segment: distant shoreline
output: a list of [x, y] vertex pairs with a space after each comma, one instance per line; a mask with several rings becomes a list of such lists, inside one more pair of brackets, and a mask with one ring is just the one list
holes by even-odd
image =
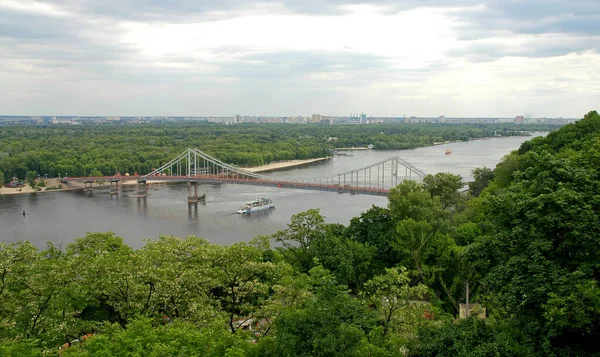
[[300, 160], [292, 160], [272, 163], [264, 165], [251, 167], [241, 168], [243, 170], [255, 173], [264, 172], [268, 172], [280, 170], [307, 165], [317, 162], [321, 162], [332, 159], [330, 157], [326, 157], [324, 158], [320, 158]]
[[[255, 173], [268, 172], [303, 166], [318, 162], [322, 162], [331, 159], [331, 157], [327, 157], [323, 158], [319, 158], [302, 160], [292, 160], [272, 163], [264, 165], [252, 167], [242, 168], [243, 170]], [[72, 191], [84, 190], [85, 186], [83, 182], [69, 182], [68, 184], [62, 183], [60, 184], [65, 188], [48, 190], [44, 187], [39, 191], [32, 188], [27, 184], [19, 188], [5, 187], [0, 187], [0, 195], [32, 194], [37, 193]], [[125, 186], [133, 185], [137, 184], [137, 179], [133, 176], [132, 179], [120, 183], [120, 185]], [[95, 184], [92, 188], [105, 188], [110, 186], [105, 183], [103, 184]], [[164, 183], [167, 181], [152, 181], [151, 184]]]
[[[37, 190], [32, 188], [27, 184], [19, 188], [5, 187], [0, 187], [0, 196], [5, 195], [29, 194], [46, 193], [54, 192], [75, 191], [83, 191], [85, 188], [85, 184], [82, 182], [70, 182], [66, 184], [61, 182], [61, 185], [65, 188], [47, 190], [46, 187], [41, 187], [41, 190]], [[123, 181], [118, 184], [124, 186], [131, 186], [137, 184], [137, 179], [133, 178], [132, 180]], [[96, 183], [92, 188], [94, 189], [99, 188], [106, 188], [111, 186], [106, 183], [100, 184]], [[153, 181], [146, 183], [150, 185], [153, 184], [165, 183], [167, 181]]]

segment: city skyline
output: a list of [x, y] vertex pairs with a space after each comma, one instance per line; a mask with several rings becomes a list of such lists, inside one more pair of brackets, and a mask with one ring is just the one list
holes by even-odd
[[324, 116], [337, 116], [351, 106], [377, 117], [415, 116], [432, 118], [451, 112], [453, 117], [556, 117], [577, 118], [598, 107], [600, 77], [592, 75], [600, 70], [600, 2], [545, 0], [511, 1], [430, 0], [425, 2], [376, 0], [372, 1], [338, 0], [328, 2], [288, 0], [266, 2], [240, 1], [165, 2], [156, 0], [109, 1], [31, 0], [4, 0], [0, 2], [0, 114], [20, 116], [42, 115], [59, 116], [193, 116], [197, 113], [210, 116], [230, 116], [234, 113], [257, 113], [267, 117], [319, 113]]

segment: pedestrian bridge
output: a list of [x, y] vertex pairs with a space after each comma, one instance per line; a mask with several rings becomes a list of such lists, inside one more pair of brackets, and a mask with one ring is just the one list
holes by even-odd
[[188, 200], [192, 203], [197, 196], [197, 183], [225, 183], [325, 191], [343, 193], [388, 196], [389, 190], [405, 179], [420, 181], [426, 174], [398, 156], [394, 157], [360, 168], [344, 172], [333, 176], [296, 180], [280, 180], [273, 176], [267, 176], [245, 170], [234, 165], [225, 163], [197, 149], [190, 148], [162, 166], [143, 176], [72, 177], [62, 179], [68, 181], [86, 182], [86, 186], [99, 181], [111, 181], [111, 194], [117, 190], [120, 181], [138, 180], [138, 196], [147, 195], [146, 183], [154, 181], [172, 182], [181, 181], [188, 182], [189, 193]]

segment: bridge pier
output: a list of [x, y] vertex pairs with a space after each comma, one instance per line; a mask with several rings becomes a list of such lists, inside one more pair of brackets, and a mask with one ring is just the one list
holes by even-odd
[[138, 190], [136, 194], [137, 197], [144, 197], [148, 196], [147, 187], [147, 183], [145, 179], [142, 179], [138, 180]]
[[198, 182], [196, 181], [188, 180], [188, 203], [196, 203], [199, 201], [198, 192]]
[[[88, 180], [84, 181], [84, 190], [83, 190], [84, 192], [88, 191], [92, 191], [93, 180]], [[88, 186], [89, 183], [89, 188]]]
[[109, 194], [112, 195], [118, 195], [119, 187], [119, 180], [110, 180], [110, 189]]

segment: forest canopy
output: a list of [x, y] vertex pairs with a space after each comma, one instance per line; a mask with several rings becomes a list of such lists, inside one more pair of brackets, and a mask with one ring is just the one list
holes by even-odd
[[[62, 248], [51, 245], [40, 251], [27, 242], [0, 243], [0, 356], [61, 356], [266, 356], [594, 356], [600, 355], [600, 252], [600, 115], [594, 111], [575, 123], [522, 144], [493, 169], [478, 168], [466, 194], [457, 191], [463, 184], [460, 177], [447, 172], [426, 176], [422, 182], [404, 181], [389, 192], [387, 207], [372, 207], [346, 225], [328, 223], [317, 208], [293, 215], [285, 230], [228, 246], [214, 245], [201, 238], [164, 236], [147, 241], [142, 248], [134, 250], [113, 233], [91, 233]], [[467, 283], [469, 287], [469, 316], [464, 316]]]
[[169, 161], [188, 148], [197, 148], [224, 162], [241, 166], [256, 166], [284, 160], [317, 158], [329, 156], [335, 148], [373, 146], [375, 150], [407, 149], [431, 145], [436, 142], [453, 141], [495, 136], [527, 135], [527, 131], [557, 129], [551, 125], [482, 124], [444, 124], [335, 125], [246, 124], [236, 125], [226, 125], [209, 123], [177, 123], [126, 124], [119, 125], [101, 124], [87, 124], [76, 126], [57, 125], [44, 127], [32, 125], [8, 126], [0, 127], [0, 170], [6, 183], [14, 177], [24, 180], [29, 172], [34, 172], [42, 177], [57, 177], [61, 174], [74, 177], [91, 176], [109, 176], [117, 174], [145, 174]]

